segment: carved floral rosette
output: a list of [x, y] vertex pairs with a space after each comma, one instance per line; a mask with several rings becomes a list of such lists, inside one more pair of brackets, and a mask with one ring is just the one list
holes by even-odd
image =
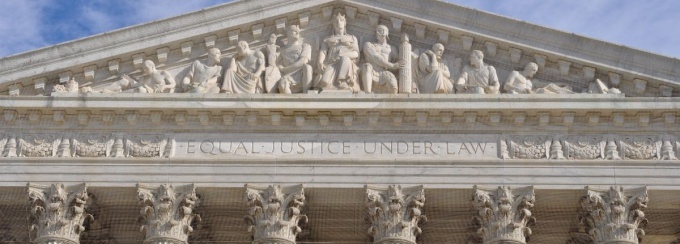
[[302, 230], [300, 226], [308, 221], [307, 216], [302, 213], [305, 200], [304, 185], [299, 185], [284, 187], [277, 185], [271, 185], [267, 187], [260, 187], [246, 184], [246, 198], [248, 205], [248, 215], [244, 218], [249, 226], [247, 230], [253, 234], [253, 244], [292, 244], [296, 243], [296, 237]]
[[155, 188], [138, 184], [138, 198], [142, 207], [139, 220], [142, 225], [139, 230], [145, 233], [145, 244], [187, 244], [188, 236], [193, 231], [192, 222], [196, 220], [200, 221], [200, 216], [194, 213], [194, 208], [199, 204], [199, 200], [196, 194], [195, 187], [193, 184], [176, 187], [170, 184], [163, 184]]
[[647, 188], [645, 187], [624, 191], [623, 187], [616, 187], [612, 186], [609, 190], [605, 190], [586, 187], [586, 195], [581, 198], [581, 207], [579, 210], [579, 216], [581, 223], [585, 225], [585, 230], [594, 243], [624, 243], [637, 244], [641, 242], [641, 238], [645, 235], [643, 228], [647, 224], [647, 220], [643, 211], [647, 206], [648, 199]]
[[371, 186], [366, 186], [366, 199], [367, 221], [370, 225], [368, 233], [376, 244], [415, 244], [417, 236], [421, 234], [422, 230], [419, 226], [427, 221], [426, 216], [422, 213], [425, 201], [424, 187], [422, 185], [418, 186], [403, 188], [398, 185], [391, 185], [386, 188]]
[[478, 238], [473, 239], [472, 243], [526, 243], [532, 232], [530, 227], [535, 223], [535, 219], [532, 215], [531, 208], [533, 208], [535, 201], [535, 196], [533, 186], [514, 189], [504, 186], [500, 186], [496, 189], [484, 189], [474, 186], [475, 191], [472, 197], [472, 205], [476, 212], [472, 220], [474, 225], [478, 227], [477, 232]]
[[93, 220], [91, 215], [87, 214], [86, 211], [88, 204], [87, 184], [82, 184], [65, 187], [63, 184], [53, 184], [50, 186], [40, 185], [29, 183], [28, 186], [31, 220], [31, 231], [36, 231], [34, 243], [41, 244], [75, 244], [79, 243], [80, 236], [85, 230], [84, 223], [86, 219]]

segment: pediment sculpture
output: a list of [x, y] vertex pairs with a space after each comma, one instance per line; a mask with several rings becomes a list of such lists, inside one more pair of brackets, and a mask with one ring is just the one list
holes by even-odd
[[[158, 54], [158, 63], [148, 58], [138, 58], [134, 60], [135, 70], [108, 78], [98, 83], [93, 68], [86, 69], [86, 82], [68, 70], [61, 76], [58, 84], [48, 84], [43, 90], [54, 94], [65, 93], [203, 93], [244, 94], [267, 93], [273, 94], [316, 93], [326, 93], [444, 94], [620, 94], [621, 75], [609, 71], [610, 81], [603, 80], [597, 76], [594, 68], [583, 66], [584, 79], [573, 84], [574, 79], [560, 79], [570, 75], [571, 62], [558, 59], [560, 77], [553, 71], [545, 71], [546, 55], [535, 54], [535, 61], [522, 60], [522, 50], [510, 47], [512, 65], [499, 65], [497, 58], [488, 63], [485, 56], [497, 57], [497, 44], [486, 42], [487, 50], [479, 50], [471, 43], [474, 38], [463, 36], [464, 51], [470, 54], [457, 57], [459, 50], [448, 50], [452, 46], [447, 31], [439, 31], [439, 41], [431, 41], [426, 36], [428, 27], [416, 27], [417, 42], [411, 43], [407, 32], [399, 25], [391, 24], [402, 40], [390, 41], [390, 27], [381, 23], [381, 19], [372, 20], [370, 26], [352, 28], [367, 28], [362, 32], [348, 28], [348, 21], [358, 20], [357, 14], [346, 14], [331, 9], [323, 18], [331, 26], [330, 35], [317, 29], [306, 29], [309, 20], [289, 25], [286, 21], [282, 22], [268, 35], [262, 35], [265, 28], [253, 26], [252, 40], [230, 35], [227, 48], [206, 43], [205, 54], [190, 60], [191, 48], [181, 50], [185, 58], [174, 63], [166, 62], [172, 53], [166, 48]], [[640, 95], [645, 91], [647, 81], [635, 78], [632, 86], [626, 86], [626, 91]], [[672, 96], [672, 88], [663, 84], [658, 90], [665, 96]], [[109, 68], [114, 73], [119, 70], [117, 60]], [[365, 31], [372, 28], [375, 32], [374, 36], [364, 35]], [[538, 73], [542, 79], [546, 77], [551, 82], [545, 82], [535, 79]], [[9, 94], [20, 94], [19, 89]], [[523, 66], [523, 70], [513, 70]]]

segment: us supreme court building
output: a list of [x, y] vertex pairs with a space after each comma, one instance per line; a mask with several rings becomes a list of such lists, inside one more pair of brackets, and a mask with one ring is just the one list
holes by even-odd
[[245, 243], [266, 244], [321, 243], [432, 244], [444, 243], [483, 244], [599, 244], [676, 243], [680, 229], [680, 97], [680, 60], [584, 37], [436, 0], [242, 0], [182, 15], [97, 35], [0, 59], [0, 243], [75, 244], [130, 244]]

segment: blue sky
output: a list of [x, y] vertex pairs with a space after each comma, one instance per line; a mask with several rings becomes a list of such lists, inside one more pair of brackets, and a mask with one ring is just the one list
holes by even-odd
[[[553, 28], [673, 57], [680, 57], [680, 0], [448, 0], [450, 2]], [[4, 34], [0, 40], [0, 57], [21, 53], [35, 49], [124, 27], [173, 16], [226, 2], [230, 0], [0, 0], [0, 33]]]

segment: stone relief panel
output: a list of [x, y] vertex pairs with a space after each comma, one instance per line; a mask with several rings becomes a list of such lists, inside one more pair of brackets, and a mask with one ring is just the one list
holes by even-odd
[[[401, 25], [390, 25], [398, 32], [403, 34], [401, 40], [389, 41], [390, 29], [380, 21], [379, 16], [370, 21], [371, 25], [355, 27], [362, 31], [347, 30], [347, 21], [357, 21], [355, 17], [347, 18], [343, 10], [337, 11], [329, 7], [329, 16], [320, 21], [333, 26], [332, 35], [323, 34], [317, 30], [306, 30], [309, 19], [293, 24], [279, 21], [271, 34], [262, 32], [270, 30], [262, 24], [256, 25], [253, 37], [239, 38], [238, 31], [229, 31], [227, 48], [221, 45], [217, 48], [217, 35], [206, 38], [207, 60], [183, 60], [168, 64], [169, 47], [162, 47], [157, 50], [157, 61], [165, 66], [164, 70], [157, 70], [154, 61], [146, 58], [144, 54], [133, 55], [134, 74], [122, 74], [118, 79], [107, 78], [108, 85], [95, 87], [93, 82], [96, 66], [87, 66], [83, 74], [74, 74], [69, 70], [59, 74], [59, 84], [48, 84], [44, 78], [36, 79], [36, 90], [58, 93], [209, 93], [247, 94], [258, 93], [305, 93], [311, 90], [318, 92], [389, 93], [452, 94], [456, 93], [493, 94], [505, 93], [510, 94], [619, 94], [620, 74], [609, 73], [609, 81], [598, 80], [597, 69], [580, 64], [584, 77], [573, 77], [574, 62], [558, 58], [557, 66], [546, 72], [547, 55], [536, 54], [533, 61], [526, 60], [522, 50], [512, 47], [508, 50], [510, 57], [500, 58], [499, 43], [486, 41], [487, 54], [495, 66], [485, 62], [485, 52], [471, 49], [476, 39], [464, 35], [462, 48], [454, 49], [456, 53], [443, 55], [446, 47], [450, 47], [449, 31], [439, 30], [439, 43], [414, 43], [417, 47], [413, 47]], [[647, 81], [635, 78], [629, 93], [636, 95], [645, 94]], [[115, 75], [121, 68], [121, 61], [117, 59], [109, 61], [109, 71]], [[417, 24], [415, 34], [420, 39], [428, 39], [425, 25]], [[181, 46], [181, 55], [191, 54], [191, 46]], [[222, 51], [231, 50], [234, 46], [238, 51], [223, 58]], [[663, 85], [663, 94], [672, 95], [672, 87]], [[368, 34], [363, 29], [377, 28], [375, 36]], [[9, 94], [19, 95], [24, 91], [15, 87]], [[539, 72], [547, 81], [534, 80]], [[259, 44], [262, 38], [269, 40], [264, 46]], [[285, 35], [276, 34], [284, 30]], [[284, 42], [278, 37], [285, 37]], [[461, 55], [460, 51], [469, 52]], [[250, 44], [259, 46], [251, 48]]]
[[36, 233], [34, 242], [40, 244], [51, 244], [55, 243], [66, 244], [79, 244], [80, 236], [85, 230], [85, 224], [86, 220], [92, 221], [93, 217], [87, 213], [87, 208], [89, 204], [89, 198], [86, 184], [82, 184], [70, 186], [66, 186], [62, 184], [52, 184], [51, 186], [39, 185], [28, 183], [28, 191], [31, 217], [30, 218], [31, 225], [30, 230]]
[[296, 243], [296, 237], [302, 230], [300, 226], [308, 221], [307, 216], [303, 214], [305, 202], [304, 186], [300, 185], [285, 187], [278, 185], [271, 185], [265, 188], [251, 185], [246, 185], [246, 200], [248, 204], [248, 215], [246, 215], [245, 220], [248, 225], [248, 231], [253, 234], [253, 243], [260, 244], [292, 244]]
[[145, 244], [187, 244], [188, 238], [194, 229], [191, 225], [196, 221], [200, 221], [200, 215], [194, 213], [194, 210], [200, 202], [194, 185], [174, 186], [170, 184], [163, 184], [159, 187], [155, 187], [138, 184], [138, 197], [141, 208], [139, 221], [142, 225], [139, 230], [145, 234]]
[[423, 186], [405, 187], [403, 188], [399, 185], [391, 185], [386, 188], [374, 186], [366, 186], [366, 209], [367, 213], [366, 220], [370, 225], [368, 232], [374, 243], [378, 244], [401, 243], [406, 244], [408, 243], [415, 244], [418, 236], [422, 233], [422, 229], [418, 226], [425, 223], [427, 219], [423, 213], [423, 209], [425, 204], [425, 194]]
[[625, 137], [621, 138], [620, 144], [622, 148], [622, 153], [621, 157], [628, 159], [641, 160], [660, 159], [660, 142], [654, 137], [640, 136], [635, 137]]
[[550, 153], [551, 139], [547, 136], [509, 136], [504, 139], [501, 139], [502, 153], [501, 157], [509, 159], [539, 159], [550, 158]]
[[2, 145], [2, 157], [127, 157], [164, 158], [173, 157], [174, 153], [175, 142], [172, 134], [165, 135], [153, 134], [129, 135], [124, 133], [102, 134], [73, 134], [69, 133], [55, 134], [48, 133], [44, 134], [36, 133], [19, 133], [17, 134], [6, 134], [0, 141], [0, 145]]
[[567, 136], [562, 139], [562, 143], [565, 150], [565, 157], [572, 160], [587, 160], [600, 159], [604, 158], [604, 148], [606, 141], [600, 136]]
[[581, 198], [581, 207], [579, 210], [579, 218], [589, 236], [591, 243], [641, 243], [642, 238], [645, 234], [643, 229], [648, 222], [643, 211], [647, 206], [649, 200], [646, 187], [639, 188], [635, 189], [625, 190], [621, 187], [616, 187], [612, 186], [607, 190], [586, 187], [586, 195]]
[[531, 211], [535, 203], [535, 196], [533, 187], [518, 188], [514, 189], [506, 186], [500, 186], [496, 189], [483, 189], [475, 186], [475, 191], [472, 197], [472, 203], [473, 207], [477, 212], [473, 218], [473, 223], [477, 228], [477, 237], [473, 237], [469, 243], [527, 243], [528, 240], [532, 233], [531, 226], [535, 224], [536, 220]]

